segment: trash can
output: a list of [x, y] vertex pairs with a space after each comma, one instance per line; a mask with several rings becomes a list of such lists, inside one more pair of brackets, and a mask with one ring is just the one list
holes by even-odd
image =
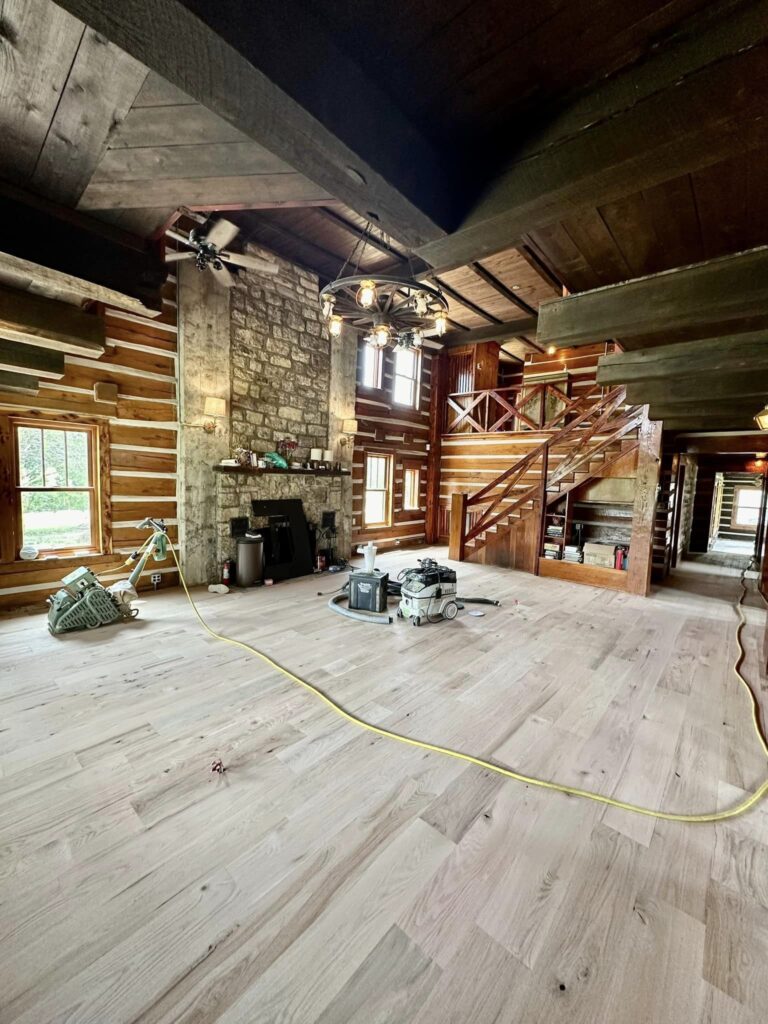
[[245, 587], [252, 586], [255, 582], [263, 580], [263, 536], [242, 536], [237, 539], [237, 557], [236, 578], [238, 587]]

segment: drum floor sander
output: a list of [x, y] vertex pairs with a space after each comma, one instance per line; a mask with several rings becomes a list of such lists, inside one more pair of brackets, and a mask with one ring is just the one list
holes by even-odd
[[433, 558], [418, 559], [418, 567], [401, 570], [396, 581], [390, 580], [388, 573], [375, 569], [353, 569], [346, 584], [329, 602], [329, 606], [334, 612], [359, 621], [386, 624], [393, 623], [393, 618], [388, 609], [389, 598], [398, 598], [397, 618], [410, 620], [414, 626], [454, 619], [465, 603], [499, 605], [499, 601], [483, 598], [459, 598], [457, 594], [457, 579], [455, 570], [438, 564]]

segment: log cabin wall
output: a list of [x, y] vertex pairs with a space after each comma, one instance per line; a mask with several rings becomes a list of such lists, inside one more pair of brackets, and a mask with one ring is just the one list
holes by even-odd
[[527, 382], [538, 375], [551, 374], [567, 371], [571, 397], [576, 398], [588, 392], [596, 384], [597, 363], [600, 356], [614, 352], [616, 347], [613, 342], [559, 349], [553, 354], [533, 352], [527, 354], [523, 370], [523, 381]]
[[[430, 408], [433, 356], [429, 349], [422, 349], [417, 405], [412, 409], [393, 402], [394, 372], [394, 353], [390, 348], [384, 349], [380, 388], [367, 388], [362, 385], [365, 342], [359, 340], [355, 415], [358, 421], [353, 460], [353, 516], [352, 539], [353, 551], [358, 544], [374, 540], [379, 547], [390, 547], [424, 543], [426, 534], [427, 457], [429, 439]], [[366, 529], [363, 519], [365, 460], [368, 452], [392, 455], [393, 475], [391, 525]], [[419, 469], [419, 510], [403, 510], [403, 482], [405, 468]]]
[[[163, 313], [155, 320], [109, 308], [104, 311], [108, 349], [99, 360], [66, 356], [66, 374], [59, 380], [41, 381], [37, 397], [0, 392], [0, 489], [10, 486], [11, 424], [13, 417], [98, 425], [99, 442], [102, 546], [101, 554], [23, 561], [5, 547], [0, 564], [0, 611], [26, 607], [41, 607], [62, 576], [81, 564], [92, 567], [106, 583], [125, 575], [121, 571], [109, 572], [149, 534], [136, 528], [145, 516], [165, 518], [171, 539], [177, 540], [177, 316], [175, 280], [170, 278], [164, 289]], [[161, 573], [161, 587], [178, 585], [178, 575], [170, 558], [160, 564], [150, 561], [138, 588], [151, 588], [150, 573]], [[117, 403], [94, 402], [93, 387], [98, 381], [117, 385]], [[8, 538], [11, 512], [9, 500], [0, 495], [0, 532]]]
[[723, 476], [722, 497], [716, 529], [717, 537], [725, 540], [744, 541], [753, 544], [755, 537], [755, 527], [746, 527], [734, 525], [733, 518], [736, 487], [741, 486], [756, 487], [761, 477], [753, 473], [745, 472], [725, 472]]

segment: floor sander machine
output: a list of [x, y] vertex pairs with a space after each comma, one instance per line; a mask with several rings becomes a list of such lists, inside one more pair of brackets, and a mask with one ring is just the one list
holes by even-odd
[[136, 585], [150, 557], [159, 562], [166, 558], [168, 542], [167, 531], [163, 521], [147, 518], [139, 524], [139, 528], [151, 529], [153, 533], [144, 544], [126, 560], [127, 564], [136, 563], [127, 580], [120, 580], [108, 587], [104, 587], [93, 572], [85, 566], [77, 568], [62, 579], [63, 587], [49, 598], [48, 629], [54, 635], [93, 628], [131, 619], [138, 615], [138, 609], [132, 608], [131, 603], [137, 598]]

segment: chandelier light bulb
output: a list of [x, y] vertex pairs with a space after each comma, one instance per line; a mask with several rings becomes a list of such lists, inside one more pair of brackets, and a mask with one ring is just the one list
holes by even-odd
[[419, 349], [423, 346], [423, 335], [421, 331], [417, 329], [412, 332], [412, 347]]
[[438, 336], [442, 336], [445, 334], [447, 327], [447, 316], [443, 313], [438, 313], [435, 317], [434, 324], [435, 330]]
[[337, 314], [329, 316], [328, 330], [331, 337], [338, 338], [341, 334], [343, 324], [343, 320], [341, 316]]
[[384, 324], [377, 324], [373, 329], [371, 333], [366, 339], [370, 345], [376, 348], [384, 348], [389, 344], [390, 338], [390, 331], [388, 325]]
[[366, 280], [361, 283], [357, 293], [357, 303], [364, 308], [369, 308], [374, 305], [376, 298], [376, 286], [374, 280]]

